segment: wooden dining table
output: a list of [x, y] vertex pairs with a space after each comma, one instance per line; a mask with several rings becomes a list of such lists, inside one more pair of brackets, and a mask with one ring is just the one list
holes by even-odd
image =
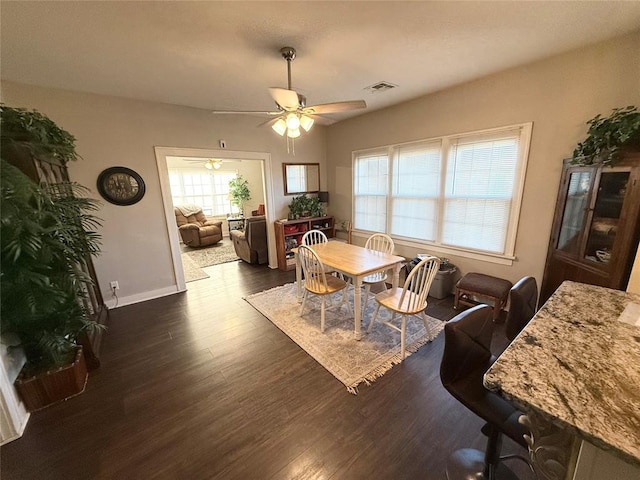
[[[311, 246], [327, 269], [334, 270], [351, 278], [355, 289], [354, 300], [354, 335], [356, 340], [360, 340], [362, 336], [361, 327], [361, 288], [363, 278], [373, 273], [384, 271], [393, 268], [392, 287], [396, 288], [399, 283], [399, 273], [405, 258], [368, 249], [358, 246], [338, 241], [330, 241], [325, 243], [317, 244]], [[297, 253], [297, 249], [292, 249], [296, 256], [296, 275], [298, 302], [302, 302], [302, 269]]]

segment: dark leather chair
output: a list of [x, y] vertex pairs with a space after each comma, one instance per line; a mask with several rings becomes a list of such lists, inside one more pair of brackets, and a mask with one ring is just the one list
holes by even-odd
[[267, 232], [266, 225], [266, 220], [264, 216], [258, 216], [245, 219], [244, 231], [234, 230], [229, 233], [234, 246], [236, 254], [244, 261], [251, 264], [263, 264], [268, 262]]
[[453, 396], [470, 410], [487, 422], [482, 430], [488, 437], [485, 453], [474, 449], [464, 449], [456, 451], [450, 458], [447, 464], [447, 476], [448, 480], [465, 479], [514, 479], [518, 478], [500, 461], [514, 456], [500, 457], [503, 433], [526, 448], [524, 435], [528, 433], [525, 427], [519, 423], [518, 419], [522, 413], [497, 394], [486, 389], [483, 384], [483, 376], [495, 359], [491, 354], [490, 347], [494, 326], [492, 312], [492, 308], [486, 305], [479, 305], [461, 313], [445, 325], [445, 344], [440, 373], [442, 384]]
[[505, 333], [509, 341], [513, 341], [516, 337], [534, 316], [537, 310], [538, 292], [537, 283], [534, 277], [525, 276], [516, 283], [510, 290], [510, 303], [509, 310], [505, 327]]

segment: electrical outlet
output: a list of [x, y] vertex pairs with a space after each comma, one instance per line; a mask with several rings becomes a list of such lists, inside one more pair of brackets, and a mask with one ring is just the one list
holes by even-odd
[[119, 290], [119, 285], [118, 281], [111, 281], [110, 283], [111, 291], [114, 292], [117, 290]]
[[219, 145], [221, 149], [226, 149], [226, 141], [224, 140], [219, 140]]

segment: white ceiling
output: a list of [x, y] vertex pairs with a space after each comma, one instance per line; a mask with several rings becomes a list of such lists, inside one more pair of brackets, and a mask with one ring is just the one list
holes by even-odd
[[[299, 53], [292, 65], [292, 87], [307, 96], [308, 105], [355, 99], [366, 99], [369, 109], [330, 116], [337, 120], [385, 107], [502, 70], [640, 29], [640, 1], [464, 2], [397, 1], [259, 2], [133, 2], [121, 1], [53, 2], [1, 1], [0, 6], [1, 30], [1, 75], [4, 80], [209, 109], [272, 110], [274, 106], [266, 87], [287, 87], [286, 63], [278, 53], [282, 46], [294, 46]], [[371, 94], [364, 88], [382, 80], [398, 85], [398, 89]]]

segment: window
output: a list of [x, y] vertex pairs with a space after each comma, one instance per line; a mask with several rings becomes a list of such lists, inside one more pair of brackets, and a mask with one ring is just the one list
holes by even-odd
[[514, 245], [531, 129], [531, 123], [516, 126], [399, 145], [368, 151], [354, 152], [353, 173], [353, 209], [354, 229], [369, 232], [389, 233], [394, 239], [483, 254], [509, 257], [513, 255]]
[[190, 169], [169, 169], [169, 178], [173, 205], [189, 205], [194, 204], [202, 207], [204, 214], [208, 216], [225, 216], [229, 213], [238, 213], [238, 207], [232, 206], [228, 198], [229, 190], [228, 182], [237, 176], [231, 172], [213, 172]]

